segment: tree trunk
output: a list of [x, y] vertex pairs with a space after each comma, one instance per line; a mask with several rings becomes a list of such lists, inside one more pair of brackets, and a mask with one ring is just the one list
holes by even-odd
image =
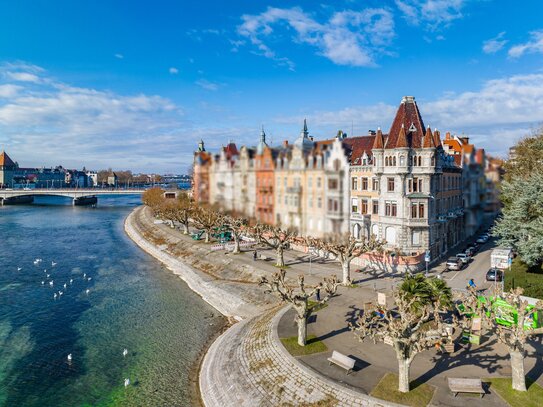
[[232, 235], [234, 239], [234, 249], [232, 253], [235, 254], [237, 254], [241, 252], [240, 249], [239, 237], [238, 236], [235, 232], [232, 232]]
[[411, 362], [407, 359], [402, 359], [398, 358], [399, 370], [399, 385], [398, 390], [401, 392], [406, 393], [410, 391], [409, 380], [409, 374], [410, 364]]
[[277, 267], [283, 267], [285, 266], [283, 252], [284, 250], [282, 245], [281, 245], [277, 247], [276, 252], [277, 259], [276, 264]]
[[184, 228], [184, 232], [182, 232], [186, 235], [189, 234], [189, 227], [188, 222], [183, 224]]
[[524, 368], [524, 356], [523, 352], [517, 351], [510, 351], [510, 355], [512, 371], [512, 389], [519, 391], [527, 391], [526, 386], [526, 382]]
[[208, 243], [209, 243], [210, 239], [210, 235], [209, 231], [206, 230], [205, 233], [205, 242]]
[[307, 332], [307, 318], [298, 316], [297, 318], [298, 330], [298, 345], [301, 346], [305, 346], [306, 344]]
[[343, 279], [342, 284], [346, 286], [347, 286], [351, 284], [350, 273], [350, 262], [346, 260], [345, 260], [340, 264], [342, 265]]

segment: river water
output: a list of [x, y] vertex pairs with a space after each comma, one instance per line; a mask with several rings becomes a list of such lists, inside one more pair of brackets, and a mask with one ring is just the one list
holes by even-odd
[[[189, 380], [196, 379], [193, 366], [205, 344], [223, 322], [218, 313], [187, 287], [185, 283], [135, 246], [125, 235], [123, 229], [124, 218], [140, 202], [138, 197], [99, 197], [98, 208], [74, 207], [61, 198], [42, 198], [31, 205], [0, 207], [0, 406], [53, 406], [191, 406]], [[40, 264], [33, 264], [36, 258], [44, 259]], [[130, 385], [124, 386], [124, 379], [130, 379]]]

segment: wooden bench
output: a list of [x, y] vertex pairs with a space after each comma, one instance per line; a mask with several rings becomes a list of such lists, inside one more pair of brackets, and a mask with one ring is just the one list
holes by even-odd
[[352, 358], [341, 353], [334, 350], [331, 357], [326, 360], [328, 360], [330, 365], [333, 363], [334, 364], [343, 368], [347, 370], [347, 374], [349, 374], [353, 369], [356, 361]]
[[481, 398], [484, 396], [485, 392], [483, 388], [481, 379], [456, 378], [448, 378], [448, 385], [450, 390], [454, 393], [456, 397], [458, 393], [476, 393], [480, 394]]

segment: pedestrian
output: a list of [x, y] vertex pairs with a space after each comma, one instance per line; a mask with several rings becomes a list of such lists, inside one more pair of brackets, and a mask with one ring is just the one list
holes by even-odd
[[320, 296], [320, 287], [321, 286], [317, 287], [315, 294], [317, 302], [320, 302], [321, 301]]
[[468, 283], [469, 288], [477, 289], [475, 288], [477, 288], [476, 284], [475, 284], [473, 279], [470, 279]]
[[253, 260], [256, 261], [257, 259], [257, 253], [256, 249], [253, 253]]

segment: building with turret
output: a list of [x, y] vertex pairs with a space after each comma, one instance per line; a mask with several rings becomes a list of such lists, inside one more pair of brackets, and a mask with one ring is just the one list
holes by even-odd
[[14, 173], [17, 166], [4, 150], [0, 154], [0, 188], [4, 188], [11, 187], [13, 184]]

